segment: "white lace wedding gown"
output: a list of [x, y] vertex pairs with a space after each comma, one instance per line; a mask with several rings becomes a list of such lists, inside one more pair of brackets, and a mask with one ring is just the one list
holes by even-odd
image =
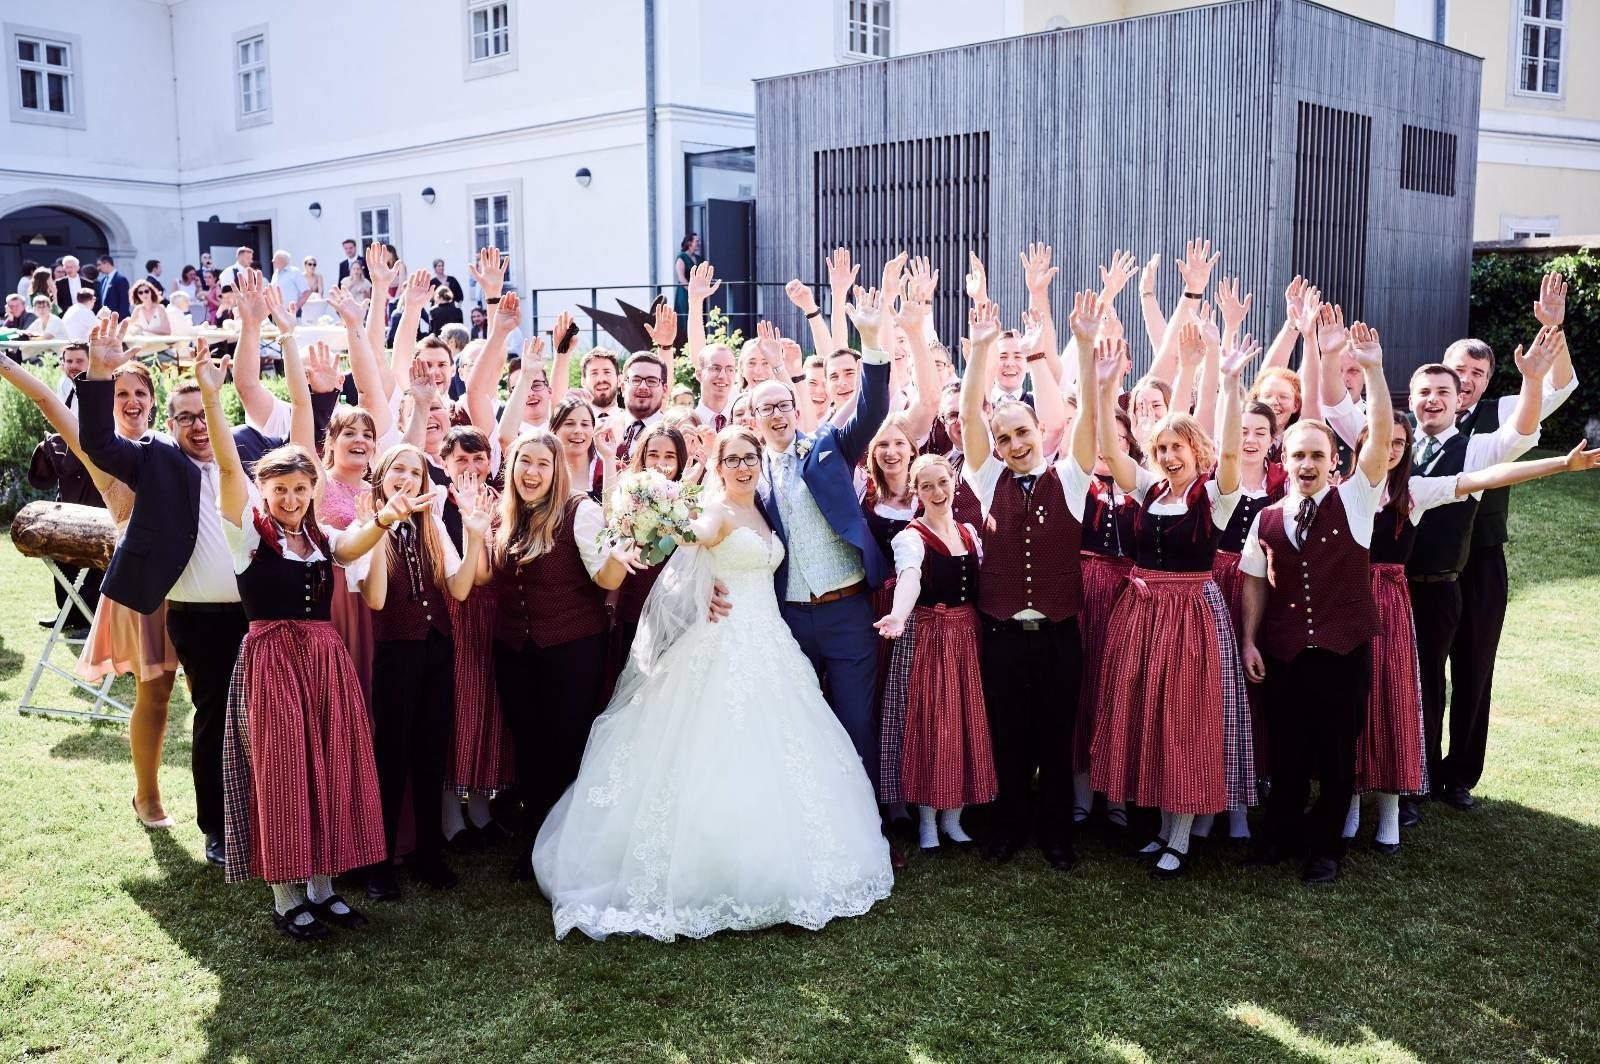
[[718, 623], [696, 622], [666, 652], [643, 685], [618, 696], [592, 727], [578, 778], [555, 806], [539, 833], [532, 855], [538, 883], [551, 902], [557, 938], [576, 928], [594, 939], [631, 932], [665, 940], [790, 923], [817, 930], [833, 918], [860, 915], [890, 892], [893, 875], [872, 789], [857, 753], [820, 692], [814, 671], [781, 618], [772, 576], [784, 553], [780, 540], [740, 527], [708, 551], [714, 574], [729, 590], [733, 611]]

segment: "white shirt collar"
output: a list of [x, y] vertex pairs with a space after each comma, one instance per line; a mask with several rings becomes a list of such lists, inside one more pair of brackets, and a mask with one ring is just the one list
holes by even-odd
[[[1458, 427], [1452, 423], [1433, 438], [1442, 446], [1459, 433]], [[1426, 442], [1430, 437], [1425, 433], [1419, 432], [1415, 444], [1418, 455], [1426, 448]]]

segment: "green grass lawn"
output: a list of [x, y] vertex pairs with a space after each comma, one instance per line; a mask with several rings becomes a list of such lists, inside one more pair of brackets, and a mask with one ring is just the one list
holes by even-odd
[[146, 834], [128, 808], [132, 785], [124, 730], [19, 715], [14, 711], [43, 635], [33, 621], [51, 602], [45, 569], [0, 541], [0, 1056], [81, 1060], [699, 1060], [1488, 1061], [1600, 1060], [1600, 809], [1600, 659], [1591, 636], [1600, 601], [1600, 476], [1560, 478], [1517, 489], [1513, 511], [1512, 604], [1498, 670], [1497, 713], [1479, 809], [1465, 816], [1431, 804], [1396, 859], [1355, 850], [1338, 885], [1310, 892], [1290, 870], [1242, 870], [1233, 855], [1199, 854], [1187, 879], [1160, 885], [1100, 842], [1087, 841], [1072, 875], [1055, 874], [1035, 854], [998, 870], [964, 854], [914, 861], [878, 909], [815, 933], [781, 929], [685, 943], [553, 941], [546, 903], [504, 879], [505, 855], [458, 858], [461, 889], [373, 909], [374, 925], [307, 948], [272, 930], [261, 884], [230, 887], [202, 860], [188, 775], [187, 704], [177, 695], [163, 783], [176, 831]]

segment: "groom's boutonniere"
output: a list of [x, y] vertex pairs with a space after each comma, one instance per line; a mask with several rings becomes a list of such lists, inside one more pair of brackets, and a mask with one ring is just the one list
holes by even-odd
[[814, 446], [814, 440], [802, 436], [797, 442], [796, 447], [797, 458], [801, 461], [805, 461]]

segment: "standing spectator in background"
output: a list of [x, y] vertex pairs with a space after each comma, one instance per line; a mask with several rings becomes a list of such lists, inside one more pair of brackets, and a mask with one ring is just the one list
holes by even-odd
[[429, 279], [430, 286], [436, 289], [440, 287], [448, 287], [453, 294], [454, 301], [458, 304], [464, 303], [465, 299], [464, 290], [458, 280], [446, 272], [444, 259], [440, 258], [433, 261], [432, 266], [432, 273]]
[[125, 318], [131, 313], [130, 292], [130, 283], [126, 277], [117, 272], [113, 258], [107, 254], [99, 257], [97, 261], [97, 267], [99, 274], [97, 289], [100, 305]]
[[360, 261], [357, 241], [352, 238], [347, 238], [342, 243], [344, 258], [339, 264], [338, 279], [341, 285], [356, 269], [364, 273], [363, 265]]
[[160, 280], [161, 264], [159, 260], [151, 259], [146, 262], [146, 280], [153, 286], [160, 295], [165, 296], [165, 288]]
[[324, 284], [322, 276], [317, 271], [317, 261], [313, 256], [308, 256], [303, 259], [302, 271], [303, 278], [306, 288], [307, 295], [319, 297], [324, 295]]
[[24, 260], [21, 265], [21, 270], [16, 290], [18, 294], [28, 296], [34, 272], [40, 268], [39, 264], [31, 260]]
[[433, 335], [439, 335], [448, 325], [460, 325], [463, 321], [461, 309], [453, 288], [448, 284], [441, 283], [434, 286], [432, 292], [433, 302], [428, 311], [429, 328]]
[[[371, 298], [373, 289], [366, 276], [364, 267], [360, 262], [356, 262], [349, 273], [341, 279], [341, 287], [347, 290], [351, 295], [360, 300], [366, 300]], [[341, 268], [348, 264], [341, 263]]]
[[470, 312], [470, 340], [486, 340], [488, 333], [488, 320], [486, 312], [481, 305], [474, 305]]
[[674, 297], [674, 309], [681, 318], [688, 314], [688, 288], [690, 271], [702, 261], [700, 239], [697, 233], [691, 232], [684, 237], [680, 244], [680, 251], [674, 259], [674, 269], [677, 285]]
[[[75, 342], [62, 350], [60, 365], [62, 376], [56, 387], [56, 393], [66, 407], [77, 414], [77, 377], [86, 371], [88, 366], [87, 349], [85, 345]], [[101, 505], [99, 502], [91, 505]], [[60, 501], [74, 501], [64, 499]]]
[[[87, 283], [86, 279], [80, 276], [80, 263], [76, 257], [68, 255], [61, 259], [62, 276], [56, 280], [56, 305], [64, 308], [72, 306], [76, 303], [78, 292], [86, 288], [94, 292], [94, 286]], [[98, 302], [98, 293], [95, 294]]]
[[205, 308], [205, 322], [209, 324], [216, 324], [220, 307], [221, 288], [216, 271], [210, 268], [204, 268], [201, 272], [203, 301]]
[[63, 319], [54, 314], [50, 295], [41, 294], [33, 296], [31, 309], [36, 320], [31, 330], [35, 337], [43, 339], [65, 339], [66, 335]]
[[29, 311], [24, 297], [13, 292], [6, 298], [6, 314], [3, 324], [7, 329], [26, 330], [34, 326], [35, 316]]
[[225, 289], [231, 289], [237, 286], [237, 273], [241, 270], [253, 269], [253, 248], [242, 246], [236, 249], [236, 261], [218, 275], [218, 284]]
[[92, 289], [82, 288], [78, 294], [77, 300], [72, 306], [68, 307], [62, 317], [64, 334], [67, 339], [75, 341], [86, 342], [95, 324], [97, 317], [94, 311], [95, 297]]
[[304, 277], [299, 270], [293, 266], [290, 254], [286, 250], [278, 249], [273, 256], [273, 272], [270, 284], [279, 290], [284, 308], [291, 318], [296, 318], [304, 302], [307, 290]]
[[37, 267], [29, 280], [28, 291], [24, 294], [30, 305], [36, 297], [43, 295], [49, 298], [53, 306], [53, 313], [60, 314], [70, 305], [57, 302], [58, 292], [52, 271], [46, 267]]

